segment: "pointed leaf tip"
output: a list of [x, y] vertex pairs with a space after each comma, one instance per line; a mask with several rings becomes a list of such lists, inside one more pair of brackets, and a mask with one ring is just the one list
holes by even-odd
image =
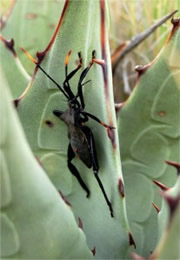
[[79, 216], [78, 221], [78, 227], [81, 229], [83, 229], [83, 224], [81, 218]]
[[130, 232], [128, 233], [129, 239], [129, 245], [132, 246], [133, 245], [136, 250], [136, 244], [133, 238], [131, 233]]
[[118, 186], [119, 191], [122, 197], [124, 197], [125, 196], [124, 191], [124, 185], [122, 179], [119, 179]]
[[117, 103], [115, 104], [115, 108], [116, 114], [118, 114], [124, 106], [126, 102], [121, 102], [123, 103]]
[[[174, 26], [178, 26], [179, 28], [180, 24], [180, 18], [176, 18], [172, 17], [171, 22]], [[177, 13], [177, 10], [176, 11]]]
[[19, 104], [20, 99], [19, 101], [19, 99], [15, 99], [14, 101], [13, 99], [14, 106], [17, 108]]
[[91, 251], [93, 254], [94, 257], [96, 254], [96, 247], [94, 247]]
[[135, 67], [135, 71], [138, 72], [138, 78], [139, 80], [140, 76], [142, 76], [148, 69], [152, 64], [152, 62], [146, 65], [136, 65]]
[[112, 128], [108, 127], [110, 128], [107, 128], [107, 132], [109, 139], [110, 139], [114, 150], [116, 150], [115, 134], [114, 131], [113, 126]]
[[169, 36], [167, 40], [167, 44], [168, 43], [176, 32], [180, 26], [180, 18], [173, 18], [172, 16], [171, 22], [173, 25], [173, 27]]
[[14, 48], [15, 43], [13, 38], [9, 39], [11, 40], [7, 40], [2, 36], [4, 35], [0, 34], [0, 39], [4, 44], [8, 50], [12, 52], [13, 55], [16, 59], [17, 55], [16, 52]]
[[156, 209], [157, 213], [161, 212], [160, 211], [159, 207], [157, 206], [158, 205], [153, 202], [152, 204], [155, 209]]
[[157, 186], [161, 188], [161, 190], [166, 191], [170, 189], [170, 188], [158, 181], [154, 180], [153, 181]]
[[177, 194], [179, 195], [175, 198], [170, 195], [166, 192], [162, 192], [162, 195], [165, 199], [169, 207], [170, 211], [170, 220], [174, 214], [174, 212], [176, 211], [176, 207], [177, 208], [180, 201], [180, 194]]
[[166, 160], [165, 162], [169, 165], [175, 167], [177, 170], [177, 175], [180, 175], [180, 163], [172, 161]]

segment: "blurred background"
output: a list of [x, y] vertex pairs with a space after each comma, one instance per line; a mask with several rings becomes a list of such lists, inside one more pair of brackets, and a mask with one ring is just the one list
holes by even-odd
[[[115, 54], [117, 49], [123, 47], [130, 43], [132, 39], [142, 33], [156, 23], [160, 19], [178, 8], [178, 0], [108, 0], [110, 12], [110, 30], [109, 35], [111, 54]], [[135, 65], [145, 65], [154, 59], [161, 49], [164, 44], [171, 29], [171, 23], [169, 19], [159, 27], [140, 44], [126, 55], [116, 64], [116, 68], [113, 72], [114, 96], [116, 104], [125, 101], [128, 97], [135, 85], [137, 73], [135, 70]], [[14, 0], [0, 0], [0, 13], [1, 21], [2, 23], [4, 18], [8, 13], [8, 8]], [[58, 2], [61, 0], [45, 0], [43, 1]], [[33, 2], [34, 0], [28, 0]], [[80, 0], [74, 0], [78, 2]], [[24, 1], [29, 1], [27, 0], [21, 0]], [[117, 60], [116, 56], [115, 60]]]

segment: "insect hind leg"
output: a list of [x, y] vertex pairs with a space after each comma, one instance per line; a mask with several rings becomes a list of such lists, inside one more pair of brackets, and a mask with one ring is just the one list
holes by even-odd
[[102, 183], [98, 175], [98, 171], [99, 169], [97, 161], [96, 154], [94, 139], [92, 132], [89, 129], [89, 135], [90, 151], [92, 160], [93, 168], [94, 175], [102, 192], [106, 202], [108, 206], [110, 211], [111, 217], [115, 217], [114, 216], [112, 205], [107, 196], [106, 192]]
[[77, 179], [82, 188], [86, 191], [87, 195], [86, 194], [87, 199], [90, 195], [90, 192], [88, 188], [84, 182], [75, 166], [71, 163], [72, 159], [76, 156], [75, 155], [70, 144], [69, 143], [68, 152], [68, 159], [67, 164], [68, 162], [68, 167], [70, 171]]

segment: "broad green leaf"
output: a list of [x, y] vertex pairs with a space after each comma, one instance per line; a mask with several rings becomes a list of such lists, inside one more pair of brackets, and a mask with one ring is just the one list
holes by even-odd
[[173, 211], [170, 211], [170, 207], [167, 203], [167, 201], [163, 200], [162, 205], [162, 212], [159, 213], [159, 226], [161, 226], [164, 222], [164, 218], [166, 219], [168, 216], [168, 220], [166, 223], [166, 227], [161, 237], [157, 247], [155, 250], [154, 255], [155, 255], [157, 259], [179, 259], [180, 257], [179, 243], [180, 239], [180, 221], [179, 223], [180, 215], [180, 177], [179, 177], [175, 186], [164, 194], [170, 198], [172, 198], [173, 203], [174, 201], [174, 206]]
[[[17, 54], [23, 65], [30, 75], [33, 73], [33, 65], [29, 62], [27, 60], [20, 49], [22, 45], [35, 56], [36, 50], [43, 50], [47, 44], [55, 28], [61, 12], [63, 6], [64, 0], [60, 1], [44, 0], [35, 0], [37, 1], [32, 0], [28, 1], [16, 0], [9, 17], [1, 33], [2, 33], [3, 37], [9, 40], [13, 38], [15, 42], [15, 50]], [[9, 52], [2, 42], [0, 42], [2, 67], [5, 75], [7, 79], [12, 92], [13, 97], [16, 98], [20, 96], [24, 90], [27, 85], [28, 80], [24, 76], [21, 70], [17, 65], [16, 60], [12, 58], [13, 56], [11, 52]]]
[[0, 197], [1, 195], [0, 208], [1, 238], [1, 248], [0, 252], [1, 259], [92, 259], [92, 254], [87, 246], [84, 233], [78, 228], [70, 207], [66, 205], [52, 184], [37, 160], [32, 153], [26, 140], [16, 112], [13, 106], [7, 84], [4, 79], [4, 75], [0, 72], [1, 80], [0, 88], [1, 90], [1, 112], [3, 115], [1, 123], [0, 150], [1, 171], [0, 172]]
[[173, 28], [168, 41], [163, 49], [155, 60], [150, 64], [139, 70], [139, 76], [137, 84], [131, 96], [122, 108], [119, 114], [119, 135], [121, 152], [123, 175], [125, 181], [128, 219], [137, 243], [137, 252], [146, 257], [151, 253], [156, 245], [158, 238], [158, 231], [157, 215], [154, 208], [152, 207], [152, 203], [156, 203], [161, 209], [161, 197], [157, 191], [157, 187], [152, 183], [153, 179], [160, 181], [168, 186], [172, 186], [175, 182], [176, 178], [176, 173], [174, 169], [169, 169], [164, 160], [180, 161], [180, 155], [179, 151], [180, 143], [180, 134], [179, 130], [180, 120], [180, 112], [179, 108], [180, 102], [180, 39], [179, 20], [174, 20]]
[[[130, 247], [129, 243], [128, 232], [130, 232], [127, 221], [125, 207], [125, 200], [121, 195], [118, 188], [119, 179], [123, 182], [120, 163], [117, 129], [113, 131], [115, 136], [110, 139], [107, 134], [106, 129], [91, 119], [87, 124], [93, 130], [96, 146], [98, 159], [100, 168], [99, 174], [109, 199], [112, 203], [115, 217], [111, 218], [110, 213], [102, 193], [94, 176], [93, 170], [85, 167], [81, 161], [76, 158], [73, 161], [91, 192], [90, 198], [86, 199], [86, 194], [76, 179], [69, 171], [67, 165], [67, 150], [68, 146], [67, 129], [64, 123], [53, 115], [53, 110], [58, 109], [64, 111], [67, 107], [67, 103], [66, 99], [55, 86], [39, 69], [35, 74], [35, 78], [32, 82], [32, 86], [24, 97], [19, 103], [18, 110], [26, 135], [33, 151], [40, 160], [48, 173], [48, 175], [58, 190], [62, 191], [71, 203], [76, 219], [81, 218], [83, 225], [83, 229], [86, 235], [89, 248], [96, 248], [96, 253], [95, 257], [98, 259], [112, 258], [114, 259], [125, 258]], [[101, 59], [103, 50], [107, 56], [107, 84], [105, 89], [102, 69], [100, 65], [94, 64], [90, 71], [86, 77], [85, 81], [91, 80], [83, 89], [86, 107], [84, 110], [95, 115], [106, 123], [116, 126], [113, 97], [110, 60], [107, 29], [107, 22], [105, 25], [105, 36], [101, 37], [101, 22], [100, 2], [102, 6], [105, 1], [94, 1], [66, 1], [62, 18], [62, 23], [55, 40], [49, 51], [46, 53], [41, 65], [61, 86], [65, 78], [64, 69], [64, 63], [67, 52], [72, 49], [72, 53], [69, 63], [69, 72], [76, 67], [76, 62], [78, 59], [77, 53], [81, 51], [83, 62], [83, 67], [70, 81], [71, 88], [76, 94], [78, 81], [81, 71], [90, 63], [92, 56], [92, 51], [96, 49], [97, 59]], [[101, 39], [104, 37], [105, 43], [103, 47], [101, 44]], [[107, 12], [105, 12], [105, 18], [107, 19]], [[102, 7], [101, 11], [104, 12]]]

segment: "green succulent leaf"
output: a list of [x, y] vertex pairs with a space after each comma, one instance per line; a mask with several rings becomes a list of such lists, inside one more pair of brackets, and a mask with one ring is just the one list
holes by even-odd
[[[54, 185], [65, 195], [71, 204], [76, 220], [81, 219], [83, 224], [83, 229], [86, 235], [89, 248], [96, 248], [96, 258], [124, 258], [128, 253], [130, 246], [134, 242], [129, 232], [129, 228], [126, 216], [125, 205], [125, 200], [123, 196], [123, 180], [121, 171], [117, 130], [107, 132], [105, 128], [93, 120], [89, 120], [87, 124], [94, 133], [96, 147], [99, 165], [100, 166], [99, 175], [109, 199], [112, 203], [115, 218], [111, 218], [109, 210], [99, 186], [93, 174], [93, 170], [86, 168], [78, 158], [73, 159], [73, 163], [79, 171], [81, 176], [91, 192], [90, 198], [86, 198], [86, 194], [78, 182], [76, 178], [72, 175], [67, 166], [67, 150], [68, 146], [67, 129], [66, 124], [53, 115], [53, 110], [58, 109], [64, 112], [67, 108], [67, 100], [52, 82], [36, 67], [32, 80], [31, 86], [24, 97], [17, 101], [19, 115], [29, 142], [33, 151], [42, 163]], [[73, 70], [77, 65], [78, 57], [77, 52], [81, 52], [83, 63], [81, 70], [69, 81], [73, 92], [76, 93], [79, 78], [82, 71], [88, 65], [92, 58], [92, 51], [96, 49], [96, 59], [105, 59], [105, 65], [94, 64], [86, 77], [85, 81], [90, 80], [90, 82], [83, 87], [83, 92], [86, 106], [85, 111], [93, 114], [109, 125], [116, 126], [113, 97], [109, 48], [107, 30], [108, 21], [107, 16], [107, 5], [104, 6], [104, 1], [90, 1], [72, 1], [66, 1], [62, 13], [59, 24], [47, 48], [38, 55], [39, 62], [45, 71], [62, 86], [65, 76], [65, 67], [64, 63], [66, 55], [71, 49], [72, 51], [68, 67], [69, 72]], [[118, 183], [121, 183], [121, 194], [118, 188]]]
[[157, 259], [179, 259], [180, 257], [179, 245], [180, 237], [180, 225], [179, 221], [180, 213], [180, 176], [179, 176], [176, 183], [174, 187], [163, 193], [164, 198], [165, 198], [162, 203], [162, 207], [161, 210], [158, 215], [159, 229], [159, 238], [160, 236], [159, 242], [153, 254], [156, 258]]
[[[60, 1], [61, 2], [48, 0], [46, 1], [37, 0], [35, 1], [28, 1], [16, 0], [10, 11], [11, 13], [4, 27], [1, 32], [4, 38], [7, 40], [14, 39], [14, 50], [17, 56], [16, 58], [12, 59], [12, 52], [7, 49], [3, 42], [0, 42], [1, 53], [0, 57], [2, 62], [2, 68], [7, 79], [9, 85], [11, 89], [12, 94], [14, 98], [18, 98], [22, 93], [27, 85], [28, 80], [28, 74], [23, 70], [26, 70], [31, 76], [33, 72], [33, 64], [28, 61], [20, 49], [22, 45], [35, 56], [37, 49], [43, 49], [47, 45], [48, 41], [52, 34], [55, 28], [60, 14], [63, 7], [64, 0]], [[21, 64], [19, 61], [17, 57], [19, 57]]]
[[164, 160], [180, 161], [179, 149], [180, 145], [179, 120], [180, 116], [179, 104], [180, 96], [180, 39], [179, 18], [173, 21], [173, 27], [171, 33], [165, 46], [156, 59], [151, 63], [146, 66], [138, 68], [139, 76], [137, 84], [131, 96], [124, 105], [120, 111], [119, 116], [119, 136], [121, 151], [122, 166], [126, 189], [127, 209], [128, 218], [137, 244], [137, 248], [136, 252], [146, 257], [151, 253], [156, 245], [158, 238], [158, 224], [157, 215], [154, 208], [152, 207], [152, 203], [156, 203], [161, 209], [161, 197], [157, 192], [157, 188], [152, 182], [152, 180], [160, 181], [168, 186], [172, 186], [176, 180], [176, 173], [173, 168], [169, 170], [168, 166]]
[[3, 115], [3, 119], [1, 127], [0, 152], [1, 161], [0, 190], [1, 199], [0, 204], [1, 242], [1, 259], [88, 259], [92, 258], [92, 254], [87, 246], [85, 236], [81, 229], [77, 225], [70, 207], [66, 205], [52, 184], [39, 163], [32, 153], [26, 140], [16, 112], [11, 101], [11, 97], [2, 73], [1, 74], [1, 82], [0, 86], [1, 90], [1, 112]]

